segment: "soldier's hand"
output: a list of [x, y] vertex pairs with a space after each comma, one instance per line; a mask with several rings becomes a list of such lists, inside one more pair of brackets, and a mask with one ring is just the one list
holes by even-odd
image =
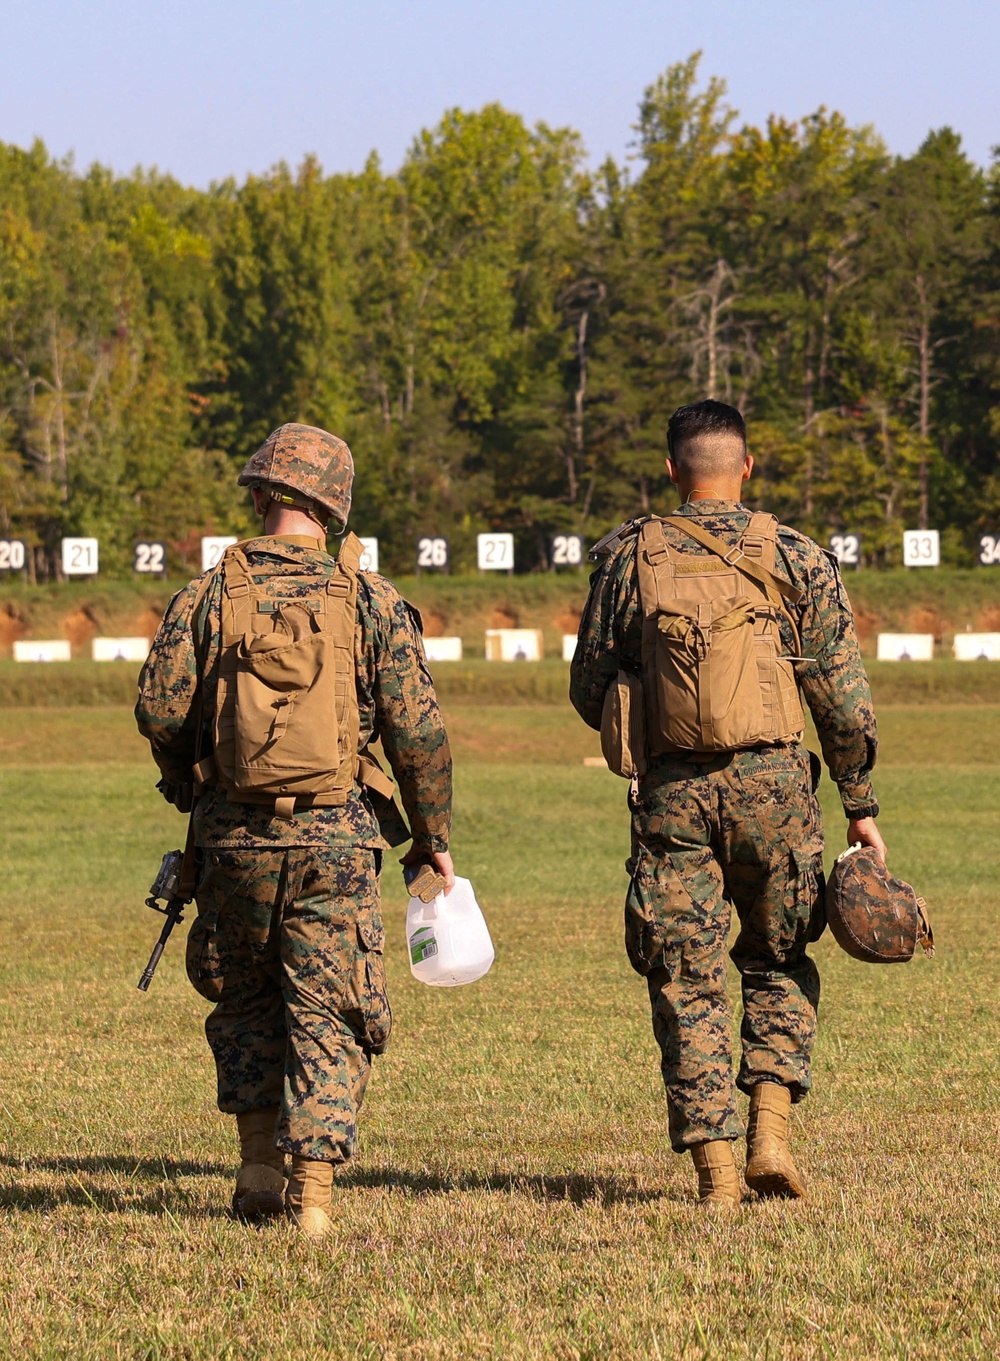
[[445, 895], [449, 894], [455, 883], [455, 873], [453, 861], [449, 852], [439, 852], [432, 855], [431, 859], [437, 869], [445, 878], [446, 882]]
[[445, 878], [446, 884], [444, 891], [446, 896], [454, 886], [455, 880], [455, 874], [453, 861], [449, 852], [438, 852], [428, 853], [412, 848], [402, 857], [401, 862], [405, 870], [408, 865], [430, 862], [439, 873]]
[[853, 819], [848, 821], [847, 839], [849, 847], [859, 841], [864, 845], [872, 847], [885, 863], [887, 856], [887, 849], [884, 841], [877, 827], [875, 818], [870, 817], [858, 819]]

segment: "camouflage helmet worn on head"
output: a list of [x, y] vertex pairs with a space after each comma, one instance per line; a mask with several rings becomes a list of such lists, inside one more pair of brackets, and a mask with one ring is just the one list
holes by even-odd
[[287, 423], [274, 430], [248, 461], [238, 478], [239, 486], [261, 485], [297, 494], [301, 502], [289, 497], [287, 503], [301, 505], [302, 509], [318, 508], [324, 519], [328, 516], [338, 532], [346, 526], [350, 508], [354, 468], [351, 452], [345, 442], [322, 429], [295, 423]]
[[918, 943], [929, 956], [934, 954], [933, 936], [926, 913], [924, 901], [909, 884], [889, 874], [884, 862], [874, 848], [858, 843], [839, 856], [827, 884], [826, 905], [828, 925], [839, 945], [852, 957], [871, 963], [905, 962], [911, 959]]

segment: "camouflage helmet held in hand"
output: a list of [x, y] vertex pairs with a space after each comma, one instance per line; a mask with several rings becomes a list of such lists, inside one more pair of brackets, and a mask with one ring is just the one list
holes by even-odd
[[274, 491], [276, 499], [303, 509], [324, 521], [329, 517], [332, 529], [338, 532], [345, 528], [350, 508], [354, 468], [351, 452], [345, 442], [321, 429], [296, 423], [286, 423], [272, 432], [247, 463], [238, 478], [238, 485], [245, 486], [259, 485]]
[[933, 936], [926, 913], [924, 900], [917, 896], [912, 886], [889, 874], [885, 864], [874, 848], [858, 843], [839, 856], [828, 881], [826, 899], [827, 920], [832, 933], [840, 946], [852, 957], [871, 963], [905, 962], [911, 959], [918, 942], [929, 956], [934, 954]]

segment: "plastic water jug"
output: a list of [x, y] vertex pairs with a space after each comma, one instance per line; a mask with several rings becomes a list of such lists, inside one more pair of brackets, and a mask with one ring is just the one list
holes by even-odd
[[411, 896], [407, 910], [406, 931], [411, 971], [419, 981], [436, 986], [455, 986], [476, 981], [488, 972], [494, 960], [494, 951], [489, 931], [469, 880], [457, 877], [450, 894], [439, 893], [429, 904]]

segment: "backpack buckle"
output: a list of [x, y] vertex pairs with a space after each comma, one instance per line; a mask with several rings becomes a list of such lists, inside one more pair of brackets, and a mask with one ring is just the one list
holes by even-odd
[[746, 555], [740, 545], [736, 543], [723, 557], [723, 561], [729, 565], [735, 567], [742, 558]]

